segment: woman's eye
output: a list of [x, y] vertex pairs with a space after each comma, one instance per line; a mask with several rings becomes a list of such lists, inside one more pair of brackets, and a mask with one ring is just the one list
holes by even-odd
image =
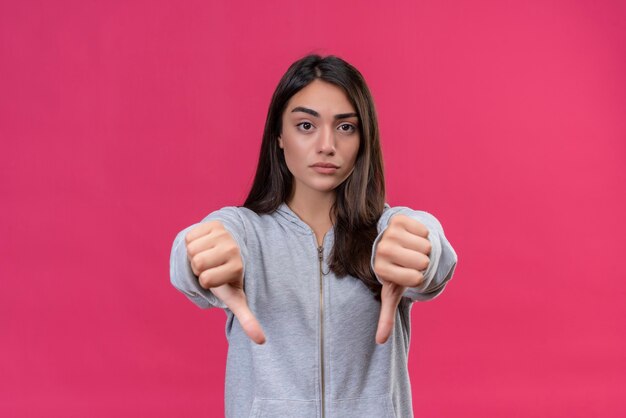
[[343, 124], [339, 126], [339, 129], [344, 132], [354, 132], [356, 128], [352, 125], [350, 124]]
[[297, 126], [302, 127], [300, 128], [306, 131], [308, 131], [311, 129], [313, 125], [309, 122], [302, 122], [295, 126]]

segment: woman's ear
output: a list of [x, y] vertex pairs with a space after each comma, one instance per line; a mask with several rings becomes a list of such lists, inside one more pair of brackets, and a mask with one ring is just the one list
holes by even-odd
[[283, 149], [283, 145], [282, 138], [280, 135], [278, 138], [278, 143], [280, 148]]

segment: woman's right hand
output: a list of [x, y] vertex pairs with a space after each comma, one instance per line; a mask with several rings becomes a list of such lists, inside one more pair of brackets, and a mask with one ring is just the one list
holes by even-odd
[[264, 344], [265, 336], [259, 323], [249, 308], [243, 288], [243, 263], [239, 247], [234, 239], [219, 220], [202, 223], [191, 229], [185, 237], [187, 254], [193, 273], [197, 276], [201, 287], [207, 289], [224, 302], [237, 318], [247, 335], [258, 344]]

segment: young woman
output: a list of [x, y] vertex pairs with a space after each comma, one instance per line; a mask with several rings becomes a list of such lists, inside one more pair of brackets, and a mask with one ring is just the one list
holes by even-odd
[[411, 391], [407, 366], [410, 337], [410, 309], [413, 302], [429, 300], [440, 294], [452, 276], [458, 259], [436, 218], [428, 213], [385, 203], [384, 170], [375, 107], [369, 90], [360, 72], [339, 57], [310, 55], [293, 63], [277, 86], [269, 107], [254, 184], [243, 206], [225, 206], [177, 234], [171, 251], [171, 283], [201, 308], [220, 307], [227, 313], [226, 334], [229, 344], [226, 373], [225, 408], [226, 417], [413, 417]]

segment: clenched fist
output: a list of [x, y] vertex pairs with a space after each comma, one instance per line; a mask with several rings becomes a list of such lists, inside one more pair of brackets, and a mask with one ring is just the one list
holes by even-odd
[[255, 342], [262, 345], [265, 341], [265, 336], [258, 321], [249, 308], [243, 288], [243, 263], [239, 247], [234, 239], [220, 221], [210, 221], [198, 225], [190, 230], [185, 237], [187, 255], [193, 272], [198, 278], [200, 286], [209, 290], [225, 303], [237, 318], [245, 332]]
[[376, 342], [380, 344], [386, 342], [392, 331], [395, 320], [395, 313], [399, 302], [406, 288], [418, 286], [424, 281], [424, 272], [427, 268], [430, 261], [429, 255], [432, 247], [428, 237], [429, 232], [425, 225], [405, 215], [398, 214], [392, 216], [386, 229], [377, 245], [376, 253], [374, 261], [374, 271], [383, 283], [381, 298], [381, 308], [376, 338]]

